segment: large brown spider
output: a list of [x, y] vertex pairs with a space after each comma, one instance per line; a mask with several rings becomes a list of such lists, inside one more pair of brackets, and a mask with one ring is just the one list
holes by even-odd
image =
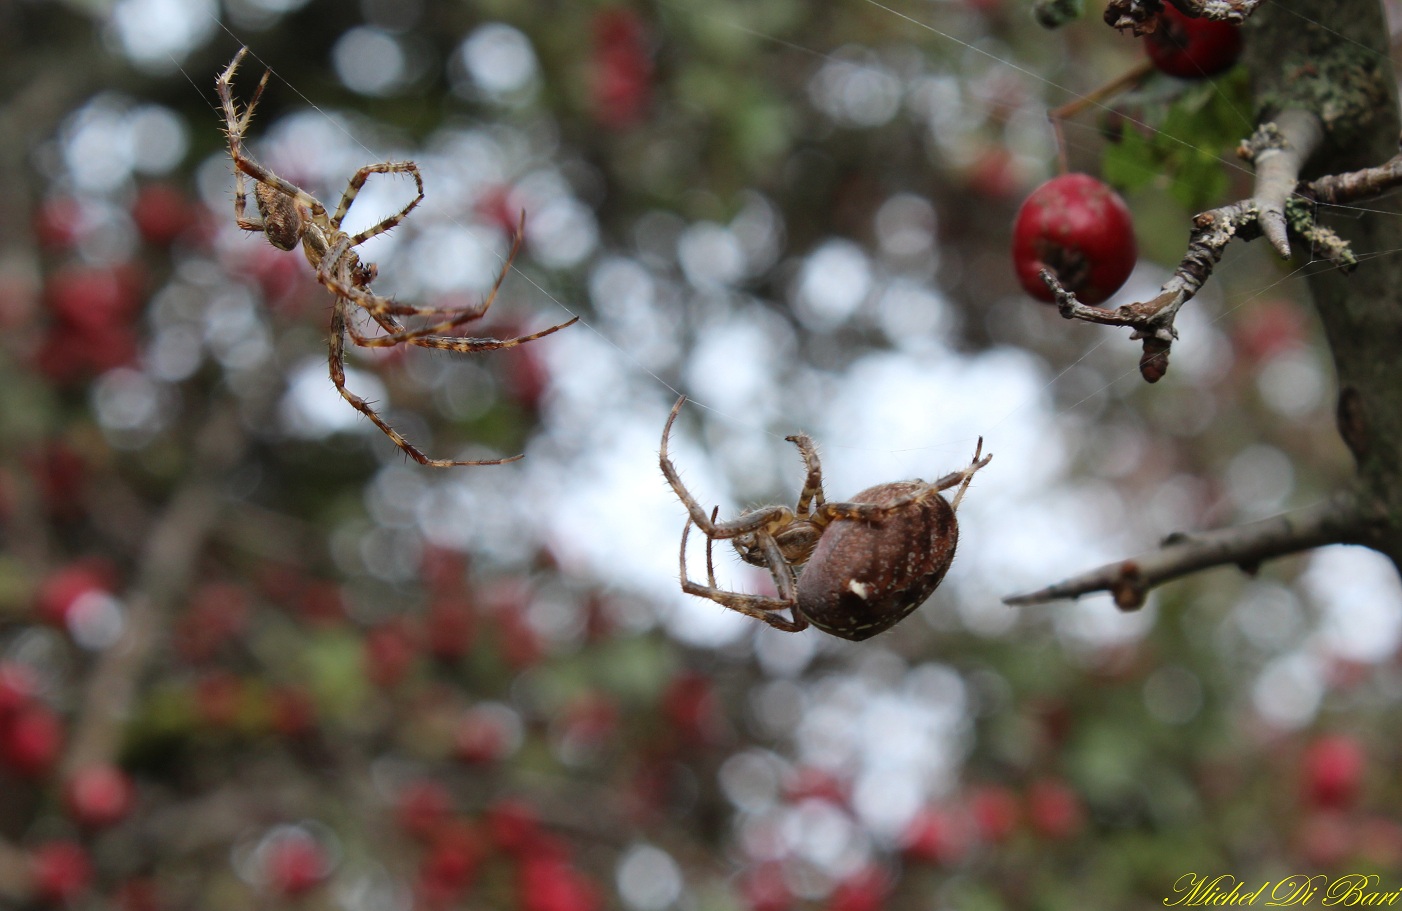
[[[519, 460], [522, 456], [488, 460], [430, 459], [385, 422], [366, 401], [349, 390], [345, 382], [345, 336], [361, 347], [388, 347], [402, 344], [467, 353], [508, 348], [549, 335], [576, 322], [578, 317], [539, 332], [506, 339], [460, 337], [440, 334], [484, 316], [493, 302], [522, 244], [524, 212], [505, 264], [489, 293], [477, 307], [445, 309], [405, 305], [373, 293], [368, 287], [378, 274], [375, 264], [361, 261], [354, 248], [400, 224], [424, 197], [422, 177], [413, 161], [385, 162], [365, 166], [355, 173], [332, 216], [318, 199], [254, 161], [243, 149], [243, 139], [256, 106], [272, 72], [266, 71], [241, 115], [231, 94], [231, 81], [248, 50], [242, 47], [216, 82], [236, 173], [234, 211], [240, 229], [262, 232], [273, 246], [289, 252], [300, 245], [316, 273], [316, 280], [336, 296], [331, 319], [328, 361], [332, 380], [338, 392], [416, 462], [433, 467], [499, 464]], [[395, 214], [352, 236], [341, 229], [341, 224], [362, 186], [371, 174], [409, 174], [417, 186], [417, 196]], [[350, 304], [362, 309], [386, 332], [382, 336], [362, 336], [347, 314]], [[255, 181], [253, 193], [261, 219], [246, 218], [246, 175]], [[399, 317], [422, 318], [429, 323], [406, 328]]]
[[[940, 583], [952, 561], [959, 534], [955, 513], [976, 472], [991, 461], [991, 454], [981, 459], [982, 437], [968, 467], [929, 483], [917, 480], [883, 483], [859, 492], [851, 502], [831, 503], [825, 500], [818, 457], [812, 440], [802, 433], [785, 438], [796, 445], [808, 472], [796, 509], [778, 505], [750, 509], [731, 521], [717, 522], [715, 509], [709, 516], [686, 489], [667, 453], [669, 433], [686, 399], [682, 395], [672, 409], [662, 435], [659, 465], [689, 514], [681, 541], [680, 576], [682, 590], [792, 633], [811, 625], [833, 635], [857, 642], [890, 628], [924, 602]], [[716, 539], [730, 539], [744, 562], [769, 569], [778, 591], [778, 598], [724, 591], [716, 586], [711, 548]], [[690, 581], [686, 565], [686, 543], [693, 522], [707, 535], [707, 586]], [[956, 486], [960, 488], [950, 504], [939, 493]], [[790, 610], [792, 620], [778, 614]]]

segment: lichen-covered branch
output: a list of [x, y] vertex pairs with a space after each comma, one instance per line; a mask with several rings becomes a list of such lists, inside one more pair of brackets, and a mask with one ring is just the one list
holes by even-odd
[[1323, 140], [1323, 129], [1319, 118], [1309, 111], [1293, 108], [1282, 112], [1271, 122], [1261, 124], [1251, 138], [1241, 145], [1239, 155], [1254, 165], [1256, 177], [1252, 197], [1258, 208], [1261, 228], [1266, 237], [1283, 259], [1291, 256], [1285, 205], [1296, 189], [1301, 169]]
[[1352, 495], [1341, 495], [1313, 507], [1238, 526], [1199, 533], [1171, 535], [1157, 550], [1105, 566], [1030, 593], [1004, 598], [1006, 604], [1020, 606], [1078, 597], [1103, 590], [1110, 593], [1119, 607], [1128, 611], [1142, 606], [1149, 590], [1161, 584], [1211, 567], [1235, 565], [1252, 574], [1266, 560], [1331, 544], [1362, 542], [1366, 534], [1369, 519]]
[[1199, 291], [1209, 277], [1227, 245], [1235, 237], [1253, 238], [1260, 233], [1258, 211], [1255, 202], [1247, 200], [1199, 214], [1193, 219], [1193, 229], [1187, 251], [1173, 274], [1153, 299], [1112, 309], [1086, 305], [1065, 289], [1048, 270], [1044, 270], [1041, 276], [1055, 296], [1062, 317], [1107, 325], [1131, 327], [1134, 331], [1131, 338], [1144, 340], [1144, 351], [1140, 365], [1141, 375], [1149, 382], [1156, 382], [1166, 373], [1171, 346], [1177, 335], [1174, 323], [1178, 310]]
[[[1159, 14], [1163, 6], [1163, 0], [1111, 0], [1105, 11], [1104, 20], [1114, 28], [1128, 31], [1137, 36], [1153, 33], [1157, 29]], [[1170, 0], [1173, 6], [1189, 17], [1218, 20], [1240, 25], [1251, 15], [1262, 0]]]

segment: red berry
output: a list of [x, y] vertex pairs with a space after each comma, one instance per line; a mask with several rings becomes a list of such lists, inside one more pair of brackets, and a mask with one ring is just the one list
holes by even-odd
[[527, 852], [542, 834], [537, 815], [531, 806], [522, 801], [504, 798], [487, 809], [485, 819], [489, 841], [500, 852], [520, 856]]
[[116, 572], [110, 563], [100, 558], [92, 558], [73, 562], [46, 577], [39, 587], [36, 599], [36, 611], [40, 619], [60, 628], [66, 628], [68, 614], [81, 598], [91, 593], [110, 593], [116, 586]]
[[395, 816], [400, 828], [416, 839], [427, 840], [447, 822], [453, 809], [453, 800], [446, 787], [436, 781], [420, 780], [411, 783], [403, 788], [397, 798]]
[[1066, 784], [1060, 780], [1047, 778], [1035, 782], [1029, 787], [1026, 797], [1028, 821], [1032, 829], [1040, 835], [1049, 839], [1062, 839], [1076, 836], [1084, 825], [1085, 817], [1084, 808], [1078, 795]]
[[34, 236], [41, 246], [57, 249], [73, 247], [85, 232], [83, 207], [79, 201], [71, 197], [55, 197], [45, 201], [35, 213], [33, 223]]
[[45, 286], [45, 299], [51, 311], [65, 327], [98, 333], [129, 324], [139, 307], [139, 285], [132, 276], [124, 275], [121, 269], [72, 266], [56, 272], [49, 277]]
[[1305, 801], [1312, 806], [1324, 808], [1345, 808], [1355, 803], [1361, 788], [1367, 760], [1362, 745], [1355, 739], [1347, 735], [1327, 735], [1316, 740], [1307, 747], [1302, 762], [1302, 790]]
[[927, 808], [919, 813], [911, 820], [901, 838], [901, 845], [904, 856], [910, 861], [935, 865], [957, 862], [964, 857], [970, 845], [971, 832], [965, 820], [948, 811], [936, 808]]
[[446, 661], [456, 661], [465, 656], [471, 647], [475, 637], [475, 616], [471, 602], [461, 597], [443, 596], [434, 599], [429, 608], [425, 621], [425, 636], [427, 649], [436, 658]]
[[266, 882], [273, 892], [282, 896], [293, 897], [304, 894], [317, 886], [326, 879], [330, 871], [329, 861], [321, 844], [302, 829], [288, 828], [275, 833], [269, 838], [263, 860]]
[[420, 880], [436, 887], [433, 891], [442, 893], [451, 892], [459, 893], [468, 888], [483, 858], [484, 850], [480, 837], [475, 829], [464, 823], [459, 822], [440, 827], [422, 861], [420, 869]]
[[1170, 5], [1164, 4], [1156, 31], [1144, 38], [1146, 52], [1156, 68], [1167, 75], [1185, 79], [1198, 79], [1214, 75], [1234, 66], [1242, 50], [1242, 36], [1238, 27], [1223, 21], [1189, 17]]
[[1024, 289], [1033, 297], [1050, 303], [1056, 300], [1038, 273], [1044, 268], [1050, 269], [1067, 290], [1076, 294], [1083, 303], [1100, 304], [1120, 288], [1133, 269], [1138, 255], [1130, 213], [1122, 198], [1109, 187], [1089, 175], [1073, 173], [1050, 179], [1031, 193], [1019, 210], [1014, 224], [1012, 251], [1015, 271]]
[[0, 663], [0, 724], [30, 702], [37, 688], [33, 673], [27, 666], [10, 662]]
[[140, 189], [131, 209], [132, 217], [143, 239], [148, 243], [158, 246], [167, 246], [182, 233], [190, 221], [192, 211], [186, 196], [180, 189], [168, 184], [147, 184]]
[[746, 906], [752, 911], [790, 911], [794, 904], [794, 896], [787, 882], [781, 865], [777, 863], [767, 863], [754, 868], [746, 873], [740, 883], [740, 890]]
[[553, 857], [529, 857], [519, 867], [519, 911], [597, 911], [603, 905], [595, 886], [568, 863]]
[[503, 758], [513, 749], [515, 737], [511, 722], [501, 709], [476, 707], [466, 711], [459, 720], [455, 732], [455, 755], [464, 762], [475, 764], [491, 763]]
[[49, 771], [57, 760], [65, 736], [59, 716], [42, 704], [30, 704], [0, 723], [0, 763], [16, 774], [26, 777], [38, 777]]
[[865, 867], [841, 880], [831, 894], [826, 907], [826, 911], [882, 911], [886, 906], [885, 898], [890, 888], [889, 878], [881, 869], [874, 867]]
[[616, 7], [599, 11], [594, 18], [592, 91], [595, 120], [605, 127], [625, 129], [643, 121], [651, 102], [653, 65], [647, 45], [646, 28], [641, 18], [630, 9]]
[[1011, 789], [1001, 786], [986, 786], [974, 789], [969, 798], [969, 810], [981, 837], [984, 841], [996, 844], [1004, 842], [1015, 833], [1021, 818], [1021, 805], [1019, 799]]
[[268, 695], [270, 706], [272, 727], [280, 735], [291, 738], [303, 736], [312, 730], [317, 720], [316, 703], [310, 693], [301, 686], [289, 685], [273, 689]]
[[364, 642], [367, 671], [372, 682], [383, 688], [393, 688], [405, 679], [417, 659], [418, 650], [408, 630], [401, 624], [389, 623], [367, 632]]
[[57, 841], [44, 844], [35, 849], [31, 857], [31, 861], [35, 892], [42, 903], [56, 906], [67, 905], [87, 890], [93, 878], [93, 868], [86, 850], [78, 843], [67, 841]]
[[66, 807], [70, 816], [80, 824], [93, 829], [109, 827], [121, 821], [131, 811], [135, 798], [135, 791], [130, 778], [118, 767], [108, 764], [95, 764], [79, 770], [67, 781], [64, 794]]

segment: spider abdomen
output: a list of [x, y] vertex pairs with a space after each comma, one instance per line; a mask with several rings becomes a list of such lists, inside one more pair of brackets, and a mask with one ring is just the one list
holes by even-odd
[[952, 561], [959, 533], [954, 511], [934, 486], [918, 481], [884, 483], [858, 493], [851, 501], [858, 504], [891, 505], [925, 488], [929, 491], [879, 521], [836, 519], [824, 532], [797, 582], [798, 611], [815, 627], [841, 638], [859, 642], [889, 628], [920, 606], [941, 582]]

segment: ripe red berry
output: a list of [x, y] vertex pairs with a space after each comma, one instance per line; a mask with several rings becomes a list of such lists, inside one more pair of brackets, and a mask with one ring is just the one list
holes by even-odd
[[55, 841], [38, 846], [30, 857], [36, 895], [42, 903], [55, 906], [66, 906], [86, 891], [93, 877], [93, 868], [86, 850], [76, 842], [66, 841]]
[[1049, 839], [1061, 839], [1073, 837], [1084, 827], [1085, 811], [1079, 796], [1065, 783], [1056, 779], [1046, 778], [1035, 782], [1029, 787], [1026, 797], [1027, 815], [1030, 826], [1038, 834]]
[[121, 821], [131, 811], [135, 798], [135, 791], [130, 778], [118, 767], [108, 764], [95, 764], [76, 771], [66, 784], [64, 793], [65, 805], [69, 815], [82, 826], [93, 829], [109, 827]]
[[986, 842], [999, 844], [1008, 840], [1016, 831], [1021, 820], [1022, 812], [1020, 801], [1012, 790], [1004, 786], [990, 785], [976, 788], [969, 794], [969, 810], [981, 837]]
[[1366, 768], [1366, 758], [1362, 745], [1351, 736], [1335, 734], [1321, 737], [1309, 745], [1304, 754], [1301, 768], [1303, 797], [1307, 803], [1315, 807], [1341, 809], [1352, 805], [1358, 797]]
[[330, 872], [330, 862], [321, 844], [303, 829], [287, 828], [276, 832], [267, 841], [264, 858], [264, 874], [269, 888], [278, 895], [293, 897], [305, 894], [325, 880]]
[[40, 585], [36, 597], [35, 609], [40, 619], [60, 628], [65, 628], [69, 613], [79, 600], [90, 593], [110, 593], [116, 586], [116, 570], [111, 564], [100, 558], [92, 558], [73, 562], [49, 575]]
[[406, 785], [399, 793], [396, 800], [395, 817], [399, 827], [415, 839], [426, 841], [442, 828], [451, 816], [453, 808], [453, 799], [447, 788], [438, 782], [430, 780], [419, 780]]
[[1167, 75], [1185, 79], [1200, 79], [1220, 73], [1235, 64], [1242, 50], [1242, 36], [1238, 27], [1222, 21], [1189, 17], [1170, 5], [1164, 4], [1156, 31], [1145, 36], [1145, 51], [1156, 68]]
[[57, 760], [64, 738], [63, 726], [58, 716], [43, 704], [28, 704], [6, 720], [0, 721], [0, 764], [16, 774], [25, 777], [38, 777], [49, 771]]
[[1038, 273], [1044, 268], [1050, 269], [1066, 289], [1076, 294], [1083, 303], [1100, 304], [1120, 288], [1133, 269], [1138, 255], [1130, 212], [1121, 197], [1104, 183], [1086, 174], [1072, 173], [1055, 177], [1034, 190], [1020, 207], [1014, 223], [1012, 253], [1016, 274], [1024, 289], [1034, 298], [1051, 303], [1055, 299]]
[[171, 243], [185, 230], [191, 219], [192, 209], [184, 192], [170, 184], [147, 184], [140, 189], [132, 205], [131, 214], [139, 232], [146, 242], [156, 246], [165, 246]]

